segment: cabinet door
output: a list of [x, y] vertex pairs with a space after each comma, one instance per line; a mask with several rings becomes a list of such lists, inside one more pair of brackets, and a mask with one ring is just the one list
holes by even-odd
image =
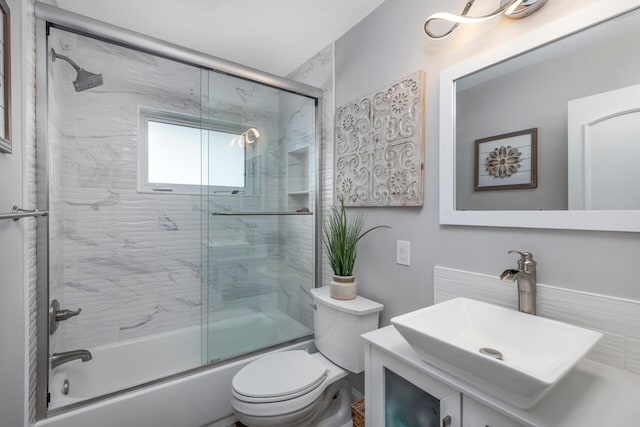
[[415, 385], [397, 374], [394, 371], [384, 368], [384, 388], [385, 406], [384, 410], [385, 416], [385, 426], [413, 426], [436, 427], [440, 427], [440, 400]]
[[462, 409], [462, 427], [522, 427], [522, 425], [514, 420], [490, 408], [467, 396], [463, 396]]
[[369, 346], [365, 354], [368, 359], [365, 374], [366, 402], [366, 427], [461, 427], [461, 397], [460, 393], [420, 371], [387, 354]]

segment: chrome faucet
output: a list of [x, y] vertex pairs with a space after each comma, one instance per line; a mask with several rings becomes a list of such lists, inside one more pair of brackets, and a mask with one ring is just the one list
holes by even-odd
[[518, 269], [506, 269], [500, 276], [500, 280], [511, 283], [517, 280], [518, 292], [518, 310], [521, 312], [534, 315], [536, 314], [536, 263], [533, 259], [532, 253], [509, 250], [508, 254], [516, 253], [520, 255], [520, 260], [518, 260]]
[[87, 350], [74, 350], [71, 351], [56, 353], [51, 354], [51, 369], [55, 369], [57, 367], [61, 365], [77, 359], [81, 359], [83, 363], [92, 359], [91, 353]]

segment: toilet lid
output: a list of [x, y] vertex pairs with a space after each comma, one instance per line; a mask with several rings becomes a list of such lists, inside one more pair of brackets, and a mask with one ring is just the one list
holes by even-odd
[[235, 392], [241, 395], [253, 398], [282, 398], [294, 395], [298, 396], [314, 389], [323, 381], [326, 376], [328, 369], [316, 360], [306, 352], [301, 350], [274, 353], [261, 357], [243, 368], [233, 377], [232, 386]]

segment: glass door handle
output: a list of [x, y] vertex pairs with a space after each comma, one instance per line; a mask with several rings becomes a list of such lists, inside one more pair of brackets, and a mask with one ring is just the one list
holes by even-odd
[[442, 427], [450, 427], [451, 425], [452, 419], [450, 415], [446, 415], [442, 420]]
[[289, 216], [302, 215], [300, 216], [309, 215], [313, 215], [313, 213], [308, 211], [275, 211], [271, 212], [263, 211], [248, 211], [244, 212], [212, 212], [211, 215], [216, 216]]

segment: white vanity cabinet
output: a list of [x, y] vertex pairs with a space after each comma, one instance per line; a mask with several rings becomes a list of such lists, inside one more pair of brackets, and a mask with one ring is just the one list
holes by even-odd
[[367, 344], [365, 348], [365, 365], [366, 427], [375, 427], [417, 426], [424, 427], [462, 427], [461, 393], [446, 385], [432, 378], [415, 368], [394, 357], [389, 353]]
[[463, 395], [462, 400], [462, 427], [521, 427], [523, 425], [493, 409], [482, 404], [469, 396]]
[[[590, 360], [583, 360], [535, 406], [529, 409], [521, 409], [508, 404], [475, 387], [470, 385], [423, 361], [392, 325], [361, 335], [365, 345], [365, 369], [366, 427], [440, 427], [449, 425], [453, 427], [550, 427], [605, 426], [640, 427], [640, 406], [637, 401], [640, 388], [640, 375]], [[412, 413], [428, 407], [434, 416], [429, 423], [414, 418], [400, 419], [384, 419], [395, 414]], [[407, 402], [412, 406], [402, 406]]]
[[369, 345], [365, 349], [366, 422], [366, 427], [395, 427], [399, 426], [416, 427], [521, 427], [521, 424], [461, 393], [405, 362], [396, 358], [390, 353]]

